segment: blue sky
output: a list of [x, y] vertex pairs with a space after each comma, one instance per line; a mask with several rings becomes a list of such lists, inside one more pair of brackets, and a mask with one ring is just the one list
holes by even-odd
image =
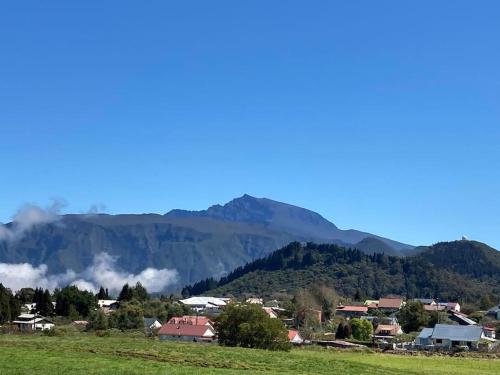
[[47, 205], [51, 198], [63, 198], [69, 203], [64, 212], [84, 212], [94, 204], [105, 204], [109, 213], [136, 212], [165, 212], [173, 208], [202, 209], [247, 193], [292, 203], [317, 211], [340, 227], [362, 229], [415, 245], [459, 238], [463, 234], [500, 248], [500, 42], [499, 3], [495, 1], [412, 2], [390, 1], [264, 1], [157, 1], [11, 2], [0, 7], [0, 156], [3, 168], [0, 177], [0, 221], [8, 222], [19, 206], [28, 202]]

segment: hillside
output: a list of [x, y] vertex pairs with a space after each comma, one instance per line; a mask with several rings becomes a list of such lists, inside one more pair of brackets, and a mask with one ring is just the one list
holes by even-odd
[[204, 293], [238, 296], [248, 294], [263, 296], [269, 296], [273, 293], [282, 291], [290, 293], [299, 288], [304, 288], [314, 284], [325, 284], [334, 287], [342, 296], [353, 297], [358, 289], [362, 296], [376, 298], [388, 294], [396, 294], [408, 297], [436, 297], [440, 299], [461, 300], [478, 300], [486, 291], [496, 298], [500, 298], [500, 252], [479, 243], [470, 241], [460, 241], [438, 244], [424, 249], [416, 256], [403, 258], [378, 254], [368, 255], [356, 249], [348, 249], [333, 245], [318, 245], [310, 243], [304, 246], [298, 243], [293, 243], [264, 258], [257, 260], [237, 269], [219, 281], [206, 280], [184, 289], [184, 293], [200, 294]]
[[[360, 249], [368, 253], [378, 251], [395, 254], [414, 248], [409, 245], [355, 230], [341, 230], [318, 214], [309, 210], [263, 198], [256, 198], [245, 195], [224, 205], [215, 205], [204, 211], [173, 210], [166, 214], [118, 215], [92, 215], [80, 214], [64, 215], [51, 222], [35, 225], [20, 238], [12, 241], [0, 241], [0, 263], [29, 263], [34, 265], [47, 264], [49, 274], [63, 273], [70, 269], [78, 273], [91, 266], [95, 256], [104, 252], [117, 258], [116, 266], [126, 272], [137, 273], [148, 267], [175, 269], [178, 273], [178, 283], [169, 286], [169, 290], [174, 290], [207, 277], [220, 277], [239, 266], [268, 254], [292, 241], [309, 241], [356, 246], [361, 241]], [[11, 222], [6, 228], [14, 226]]]

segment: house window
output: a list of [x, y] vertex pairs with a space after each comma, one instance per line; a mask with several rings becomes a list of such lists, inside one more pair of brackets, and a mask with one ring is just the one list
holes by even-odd
[[438, 344], [442, 344], [442, 339], [436, 339], [436, 343]]

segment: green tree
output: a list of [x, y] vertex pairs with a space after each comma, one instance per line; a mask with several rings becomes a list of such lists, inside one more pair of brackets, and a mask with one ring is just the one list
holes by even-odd
[[56, 296], [56, 314], [62, 316], [68, 317], [70, 312], [70, 307], [72, 304], [77, 311], [79, 315], [83, 317], [87, 317], [91, 311], [98, 307], [94, 296], [91, 292], [79, 290], [76, 286], [67, 286], [62, 289], [57, 291]]
[[102, 310], [98, 309], [98, 310], [92, 312], [90, 315], [87, 326], [87, 330], [106, 330], [108, 327], [108, 319], [107, 317]]
[[109, 318], [109, 323], [112, 328], [117, 328], [122, 330], [135, 329], [144, 329], [144, 313], [142, 307], [137, 304], [133, 303], [125, 303], [120, 306], [120, 308], [111, 314]]
[[408, 333], [412, 332], [417, 331], [422, 327], [426, 326], [429, 322], [429, 317], [424, 308], [423, 304], [417, 300], [413, 302], [409, 302], [404, 306], [400, 309], [397, 315], [398, 320], [404, 332]]
[[218, 334], [220, 344], [227, 346], [235, 346], [273, 350], [289, 350], [290, 346], [288, 339], [287, 330], [279, 319], [271, 319], [258, 305], [252, 304], [228, 304], [216, 320], [215, 324]]
[[96, 297], [97, 297], [98, 300], [102, 300], [109, 299], [108, 290], [103, 288], [102, 286], [101, 286], [98, 293]]
[[133, 287], [132, 289], [128, 284], [128, 283], [123, 286], [121, 291], [118, 297], [118, 300], [123, 302], [124, 301], [130, 301], [134, 298], [134, 294]]
[[352, 335], [356, 340], [365, 341], [370, 340], [373, 332], [373, 328], [372, 324], [368, 321], [362, 319], [354, 318], [350, 320], [350, 326], [352, 331]]

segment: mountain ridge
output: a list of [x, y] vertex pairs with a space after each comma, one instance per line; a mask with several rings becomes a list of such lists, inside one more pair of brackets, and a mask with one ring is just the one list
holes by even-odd
[[367, 238], [360, 246], [367, 253], [380, 252], [402, 255], [401, 249], [412, 250], [413, 246], [364, 232], [352, 230], [343, 231], [317, 213], [309, 210], [265, 198], [255, 198], [248, 194], [222, 205], [214, 205], [206, 210], [198, 211], [173, 210], [165, 214], [68, 214], [59, 216], [53, 221], [34, 225], [15, 241], [0, 241], [0, 263], [14, 264], [29, 263], [35, 266], [47, 264], [49, 274], [62, 273], [70, 269], [76, 272], [83, 272], [98, 254], [105, 252], [116, 259], [116, 266], [128, 273], [137, 273], [149, 267], [175, 269], [179, 276], [178, 283], [170, 287], [170, 291], [208, 277], [221, 277], [239, 266], [264, 256], [293, 241], [328, 243], [354, 247], [359, 242]]

